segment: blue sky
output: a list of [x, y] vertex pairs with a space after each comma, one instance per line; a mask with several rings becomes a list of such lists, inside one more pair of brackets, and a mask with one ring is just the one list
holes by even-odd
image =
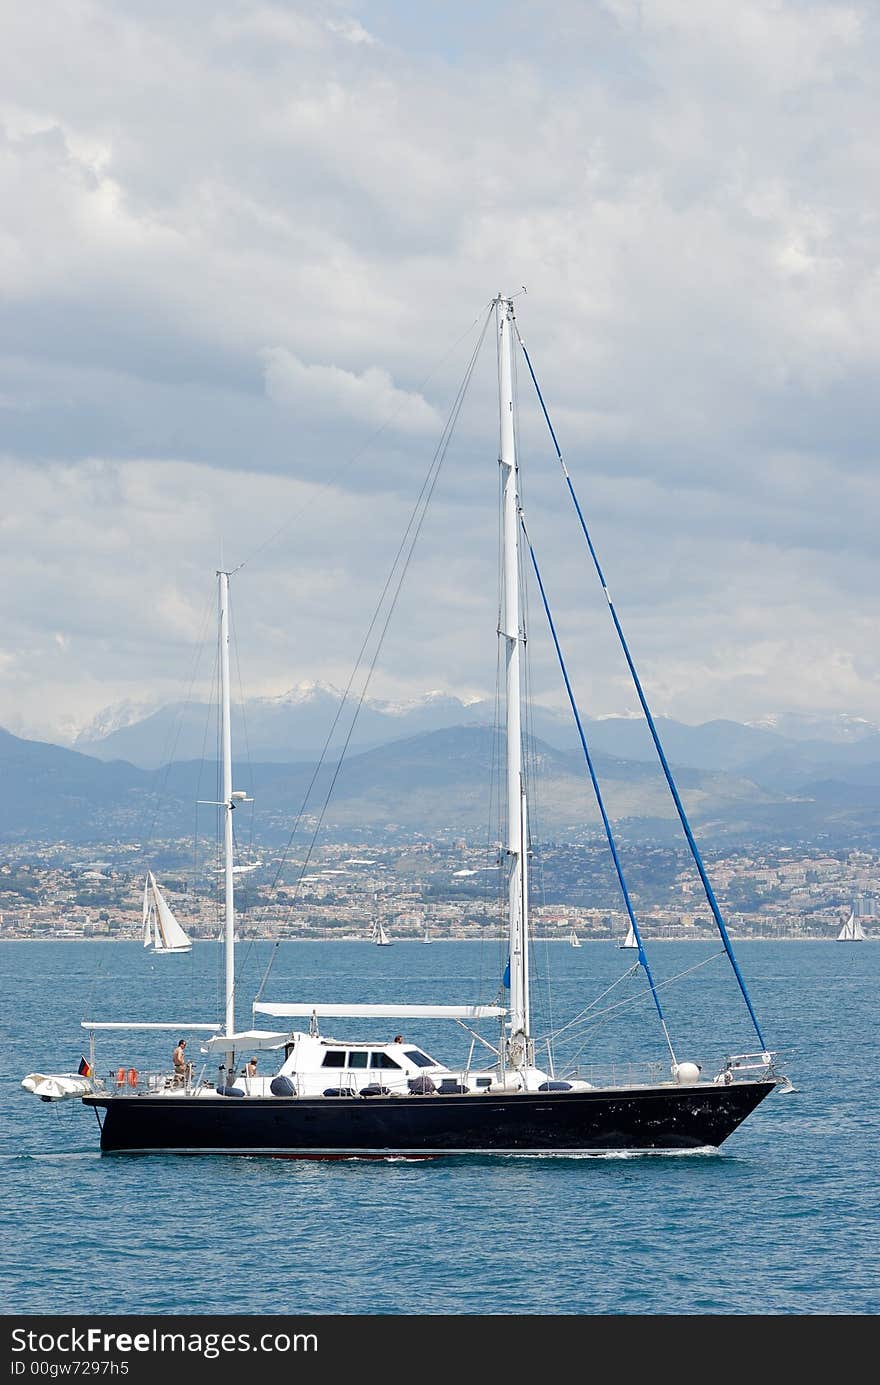
[[[0, 526], [0, 724], [25, 735], [70, 736], [111, 703], [183, 696], [213, 600], [213, 568], [254, 555], [233, 586], [244, 690], [268, 696], [312, 678], [344, 686], [468, 358], [475, 323], [493, 294], [527, 285], [518, 316], [655, 708], [688, 721], [841, 711], [880, 720], [877, 625], [878, 249], [878, 16], [873, 5], [780, 0], [597, 0], [592, 4], [113, 4], [106, 0], [61, 0], [47, 11], [3, 1], [0, 108], [0, 462], [5, 500]], [[400, 699], [439, 689], [474, 697], [494, 690], [496, 427], [491, 340], [485, 349], [375, 676], [375, 694]], [[583, 708], [595, 715], [629, 711], [634, 703], [523, 376], [520, 438], [529, 520]], [[530, 641], [535, 692], [558, 706], [563, 695], [543, 630]]]

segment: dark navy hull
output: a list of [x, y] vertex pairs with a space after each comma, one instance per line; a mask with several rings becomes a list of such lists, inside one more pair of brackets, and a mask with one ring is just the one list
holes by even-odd
[[101, 1151], [108, 1153], [198, 1153], [280, 1154], [306, 1157], [468, 1154], [472, 1153], [565, 1153], [628, 1150], [660, 1151], [718, 1147], [776, 1086], [773, 1079], [691, 1087], [660, 1086], [559, 1093], [385, 1097], [227, 1099], [223, 1097], [90, 1096], [83, 1102], [102, 1110]]

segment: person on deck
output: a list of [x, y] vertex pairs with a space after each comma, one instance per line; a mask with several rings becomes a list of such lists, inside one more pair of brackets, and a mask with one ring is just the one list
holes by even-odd
[[172, 1054], [172, 1058], [174, 1073], [174, 1084], [178, 1086], [188, 1084], [192, 1076], [193, 1067], [192, 1063], [187, 1061], [185, 1053], [186, 1043], [185, 1038], [180, 1038]]

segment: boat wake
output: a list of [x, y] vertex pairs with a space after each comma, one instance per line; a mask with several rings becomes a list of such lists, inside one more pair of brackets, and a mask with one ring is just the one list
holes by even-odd
[[3, 1156], [4, 1160], [14, 1161], [55, 1162], [59, 1163], [86, 1160], [98, 1160], [102, 1157], [100, 1150], [94, 1149], [93, 1150], [71, 1151], [60, 1153], [32, 1152], [21, 1152], [15, 1155]]
[[703, 1146], [689, 1149], [651, 1150], [614, 1150], [530, 1151], [507, 1153], [493, 1158], [515, 1159], [562, 1160], [615, 1160], [620, 1161], [649, 1159], [726, 1157], [716, 1146]]

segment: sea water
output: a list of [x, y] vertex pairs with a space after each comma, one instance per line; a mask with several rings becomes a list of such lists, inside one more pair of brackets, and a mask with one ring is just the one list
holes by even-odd
[[[136, 943], [6, 942], [0, 945], [4, 1048], [2, 1156], [5, 1216], [0, 1288], [6, 1314], [872, 1314], [880, 1310], [880, 1245], [877, 1196], [880, 945], [812, 942], [743, 942], [736, 950], [765, 1040], [794, 1082], [793, 1094], [773, 1093], [717, 1152], [649, 1156], [533, 1157], [311, 1161], [258, 1157], [100, 1156], [96, 1116], [77, 1102], [44, 1104], [19, 1088], [26, 1072], [74, 1070], [89, 1044], [81, 1019], [210, 1023], [222, 1015], [222, 947], [197, 943], [190, 956], [154, 957]], [[499, 948], [472, 942], [396, 943], [392, 948], [333, 942], [249, 945], [238, 945], [238, 1024], [251, 1026], [250, 1003], [271, 960], [264, 998], [293, 1001], [491, 1002], [498, 996]], [[644, 976], [625, 976], [633, 957], [610, 943], [536, 944], [535, 1031], [542, 1036], [580, 1016], [560, 1040], [561, 1062], [605, 1065], [628, 1059], [668, 1061]], [[717, 944], [658, 943], [650, 954], [677, 1055], [715, 1071], [723, 1055], [759, 1047], [731, 969]], [[168, 1067], [176, 1033], [101, 1035], [97, 1069]], [[448, 1022], [406, 1033], [440, 1060], [462, 1061], [469, 1037]], [[388, 1025], [336, 1020], [338, 1037], [392, 1037]], [[190, 1036], [190, 1054], [201, 1064], [197, 1038]]]

